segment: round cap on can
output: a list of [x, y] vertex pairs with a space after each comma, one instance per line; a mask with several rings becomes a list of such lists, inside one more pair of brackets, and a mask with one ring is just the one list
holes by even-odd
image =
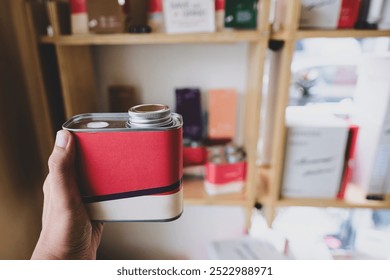
[[169, 107], [165, 105], [161, 104], [141, 104], [143, 105], [138, 105], [131, 108], [128, 110], [129, 118], [128, 125], [132, 127], [158, 127], [170, 125], [172, 122], [171, 112]]
[[137, 105], [131, 108], [130, 108], [128, 112], [131, 119], [155, 120], [165, 118], [170, 115], [170, 109], [168, 106], [160, 104], [140, 104], [142, 105]]

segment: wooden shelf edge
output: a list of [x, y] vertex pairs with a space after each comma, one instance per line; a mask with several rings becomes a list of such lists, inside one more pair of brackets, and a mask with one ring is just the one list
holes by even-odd
[[261, 40], [267, 40], [269, 36], [263, 35], [254, 29], [249, 31], [232, 31], [209, 33], [177, 34], [164, 34], [160, 33], [144, 34], [101, 34], [79, 35], [67, 35], [48, 37], [50, 36], [43, 36], [39, 39], [41, 43], [64, 45], [106, 45], [151, 44], [169, 44], [200, 43], [227, 43], [250, 42], [261, 42]]
[[271, 34], [270, 38], [276, 40], [297, 40], [309, 38], [342, 38], [351, 37], [355, 38], [376, 37], [390, 37], [390, 30], [366, 30], [344, 29], [340, 29], [336, 30], [297, 30], [294, 34], [290, 34], [285, 31], [281, 31], [275, 32]]
[[245, 196], [244, 192], [232, 194], [218, 195], [212, 196], [207, 194], [204, 188], [203, 184], [203, 180], [183, 180], [184, 201], [185, 205], [219, 205], [242, 206], [248, 206], [248, 201]]
[[[305, 198], [284, 198], [274, 199], [266, 194], [259, 198], [259, 202], [265, 206], [282, 207], [300, 206], [317, 207], [324, 207], [347, 208], [361, 208], [384, 209], [390, 209], [390, 201], [389, 199], [382, 201], [369, 200], [365, 199], [364, 195], [360, 188], [354, 184], [350, 183], [347, 189], [345, 199], [341, 199]], [[260, 173], [263, 181], [266, 181], [269, 173], [269, 167], [260, 167]], [[268, 189], [271, 186], [267, 186]]]

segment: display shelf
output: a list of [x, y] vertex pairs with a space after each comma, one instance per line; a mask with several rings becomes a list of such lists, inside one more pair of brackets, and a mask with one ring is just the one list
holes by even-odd
[[341, 38], [352, 37], [356, 38], [379, 37], [390, 37], [390, 30], [361, 30], [349, 29], [327, 30], [304, 30], [300, 29], [295, 32], [291, 32], [283, 31], [275, 32], [271, 34], [271, 39], [278, 40], [297, 40], [311, 38]]
[[[333, 198], [335, 199], [315, 198], [284, 198], [282, 197], [276, 200], [272, 199], [271, 197], [266, 194], [259, 201], [264, 205], [271, 205], [271, 204], [275, 207], [306, 206], [315, 207], [327, 207], [350, 208], [361, 208], [384, 209], [390, 209], [390, 200], [379, 201], [371, 200], [366, 200], [364, 193], [360, 187], [352, 183], [350, 183], [347, 188], [345, 199], [341, 199]], [[268, 167], [262, 167], [260, 172], [263, 184], [268, 188], [268, 184], [270, 168]]]
[[161, 33], [147, 34], [116, 34], [76, 35], [46, 36], [42, 36], [40, 40], [41, 43], [47, 43], [59, 45], [79, 46], [86, 45], [121, 45], [144, 44], [182, 44], [189, 43], [187, 44], [200, 43], [227, 43], [250, 42], [258, 42], [262, 39], [267, 41], [267, 37], [263, 36], [257, 31], [228, 31], [224, 32], [207, 33], [185, 34], [165, 34]]
[[260, 184], [258, 194], [258, 200], [263, 206], [264, 215], [269, 226], [271, 226], [276, 215], [276, 208], [280, 207], [301, 206], [326, 207], [355, 208], [390, 209], [390, 199], [387, 197], [385, 201], [377, 201], [367, 200], [359, 187], [350, 184], [345, 200], [331, 199], [303, 198], [281, 198], [281, 191], [287, 133], [285, 118], [285, 112], [288, 105], [291, 79], [291, 65], [293, 62], [295, 47], [298, 40], [309, 38], [367, 38], [390, 37], [390, 30], [367, 30], [345, 29], [328, 30], [320, 29], [303, 29], [299, 27], [301, 8], [301, 0], [293, 0], [289, 1], [285, 1], [285, 16], [283, 25], [275, 25], [282, 27], [279, 31], [272, 31], [269, 39], [274, 40], [283, 41], [283, 44], [277, 44], [273, 45], [274, 56], [271, 64], [277, 69], [278, 77], [273, 83], [275, 100], [275, 107], [271, 108], [273, 121], [271, 156], [272, 164], [269, 168], [262, 168], [260, 171]]
[[183, 183], [184, 196], [184, 200], [185, 204], [190, 205], [220, 205], [243, 206], [248, 206], [248, 202], [244, 192], [232, 194], [217, 195], [213, 196], [208, 195], [204, 189], [203, 180], [184, 180]]

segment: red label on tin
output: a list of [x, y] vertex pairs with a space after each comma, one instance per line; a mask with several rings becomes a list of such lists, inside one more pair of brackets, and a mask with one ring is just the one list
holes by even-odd
[[205, 164], [205, 163], [207, 159], [207, 151], [205, 147], [184, 147], [183, 150], [183, 165], [186, 166], [200, 165]]
[[74, 132], [77, 140], [80, 176], [82, 181], [82, 196], [102, 196], [120, 193], [124, 193], [142, 191], [158, 188], [167, 187], [177, 184], [181, 179], [182, 175], [182, 129], [174, 129], [163, 131], [137, 131], [115, 132]]
[[246, 172], [246, 162], [237, 162], [239, 163], [225, 164], [220, 164], [206, 163], [206, 180], [211, 183], [216, 184], [223, 184], [238, 181], [244, 181]]

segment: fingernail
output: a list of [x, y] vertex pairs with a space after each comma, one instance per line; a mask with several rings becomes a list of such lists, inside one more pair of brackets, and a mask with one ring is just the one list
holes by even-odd
[[63, 131], [61, 130], [57, 132], [55, 143], [56, 146], [64, 149], [66, 148], [69, 138], [67, 134]]

